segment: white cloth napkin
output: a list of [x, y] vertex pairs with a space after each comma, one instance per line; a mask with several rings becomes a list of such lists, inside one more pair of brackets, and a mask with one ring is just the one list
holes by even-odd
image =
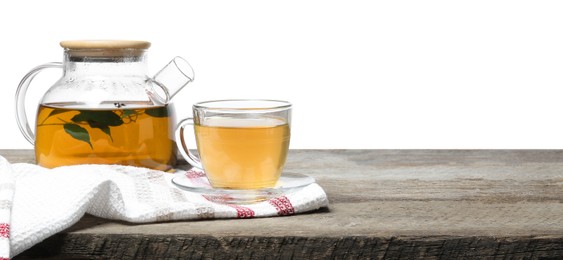
[[79, 165], [47, 169], [31, 164], [11, 164], [4, 158], [0, 156], [0, 260], [6, 260], [78, 222], [85, 213], [104, 218], [140, 223], [175, 220], [183, 220], [213, 218], [234, 218], [267, 217], [296, 214], [328, 206], [328, 200], [325, 192], [318, 184], [314, 183], [267, 201], [254, 204], [242, 205], [219, 204], [210, 201], [201, 195], [181, 190], [170, 184], [173, 174], [142, 168], [114, 165]]

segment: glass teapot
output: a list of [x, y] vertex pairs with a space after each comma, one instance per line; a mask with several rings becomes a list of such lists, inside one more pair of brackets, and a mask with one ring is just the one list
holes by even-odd
[[[39, 165], [50, 168], [66, 165], [83, 164], [117, 164], [139, 166], [162, 170], [170, 170], [176, 161], [176, 146], [173, 139], [175, 124], [174, 112], [169, 100], [194, 78], [193, 68], [183, 59], [177, 56], [152, 78], [147, 76], [148, 72], [146, 56], [150, 43], [145, 41], [64, 41], [59, 44], [64, 48], [64, 63], [48, 63], [32, 69], [20, 82], [16, 95], [16, 105], [17, 121], [21, 131], [26, 139], [35, 146], [36, 161]], [[63, 68], [63, 75], [44, 95], [39, 103], [34, 133], [31, 129], [26, 116], [25, 105], [26, 91], [34, 76], [45, 68]]]

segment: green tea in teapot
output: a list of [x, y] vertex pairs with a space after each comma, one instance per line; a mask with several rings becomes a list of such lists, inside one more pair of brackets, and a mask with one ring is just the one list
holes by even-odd
[[174, 121], [170, 116], [169, 106], [148, 106], [131, 102], [125, 103], [115, 102], [102, 105], [95, 109], [85, 109], [79, 104], [43, 104], [39, 105], [36, 127], [37, 138], [35, 143], [36, 147], [36, 158], [39, 165], [50, 168], [66, 165], [79, 164], [119, 164], [139, 166], [162, 170], [169, 170], [176, 163], [176, 150], [172, 132]]

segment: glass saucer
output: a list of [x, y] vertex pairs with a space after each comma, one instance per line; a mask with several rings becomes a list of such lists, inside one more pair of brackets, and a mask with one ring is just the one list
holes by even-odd
[[228, 189], [212, 188], [207, 178], [203, 172], [196, 172], [196, 176], [193, 172], [188, 171], [187, 173], [177, 173], [172, 179], [172, 183], [176, 185], [178, 188], [203, 195], [206, 199], [214, 202], [226, 204], [251, 204], [267, 200], [278, 197], [291, 190], [306, 186], [315, 182], [314, 178], [303, 174], [284, 172], [274, 187], [270, 188], [246, 190], [242, 189]]

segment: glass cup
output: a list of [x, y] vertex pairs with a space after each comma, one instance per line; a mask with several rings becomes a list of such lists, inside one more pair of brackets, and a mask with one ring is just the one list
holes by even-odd
[[[201, 102], [193, 105], [193, 118], [188, 118], [181, 121], [176, 130], [176, 139], [179, 150], [183, 157], [193, 166], [204, 171], [212, 187], [220, 189], [242, 189], [249, 190], [256, 189], [271, 188], [275, 186], [281, 175], [286, 159], [290, 141], [291, 104], [285, 101], [267, 100], [220, 100]], [[199, 158], [189, 151], [185, 141], [184, 128], [193, 124]]]

